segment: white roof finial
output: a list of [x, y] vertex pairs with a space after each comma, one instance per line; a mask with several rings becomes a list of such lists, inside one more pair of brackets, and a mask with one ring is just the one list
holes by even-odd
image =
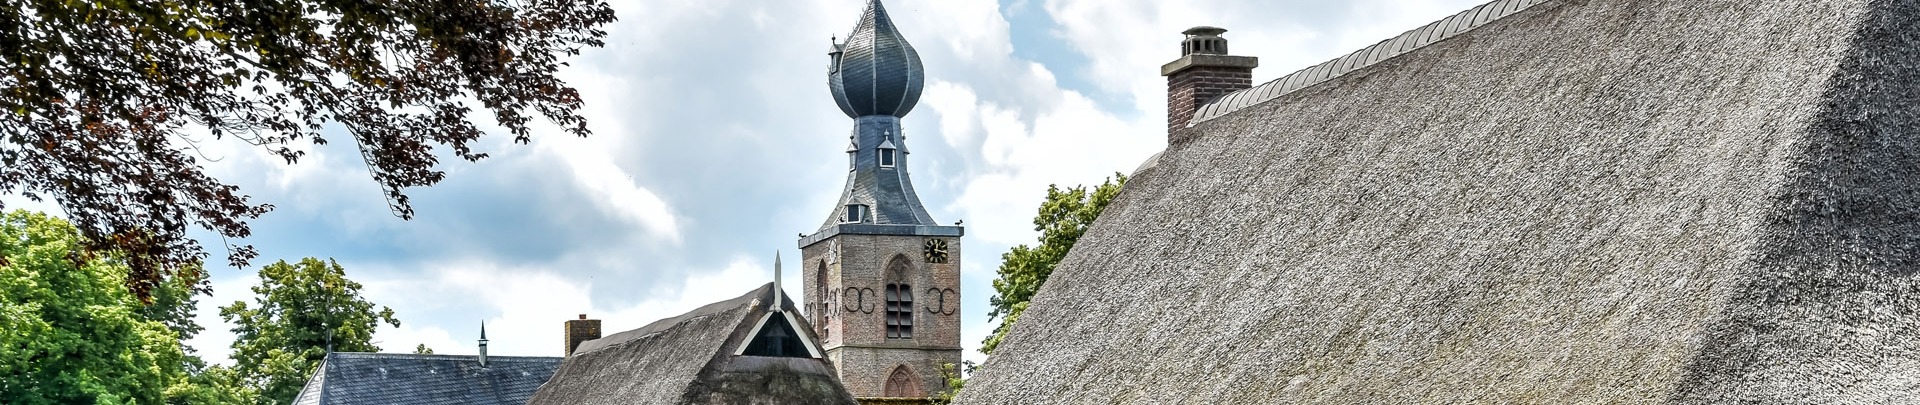
[[779, 251], [776, 251], [775, 269], [775, 276], [773, 298], [769, 308], [772, 311], [783, 311], [782, 298], [783, 289], [781, 281], [782, 277], [781, 272], [781, 264]]

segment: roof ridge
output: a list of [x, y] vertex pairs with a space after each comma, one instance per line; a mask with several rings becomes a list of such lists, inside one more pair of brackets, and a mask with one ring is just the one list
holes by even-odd
[[[363, 358], [390, 358], [437, 359], [473, 359], [478, 357], [474, 354], [429, 354], [374, 352], [333, 352], [328, 354], [342, 359]], [[489, 361], [498, 360], [520, 361], [525, 360], [548, 360], [564, 358], [557, 356], [502, 356], [488, 355]]]
[[1458, 35], [1550, 0], [1494, 0], [1417, 28], [1345, 55], [1286, 75], [1265, 83], [1218, 97], [1201, 106], [1189, 122], [1190, 126], [1286, 95], [1301, 89], [1342, 76], [1346, 74]]

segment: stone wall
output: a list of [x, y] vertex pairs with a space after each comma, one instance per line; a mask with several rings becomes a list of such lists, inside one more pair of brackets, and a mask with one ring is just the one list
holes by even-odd
[[[943, 386], [937, 367], [942, 363], [960, 362], [959, 261], [961, 254], [960, 237], [947, 237], [841, 234], [802, 249], [805, 299], [809, 320], [821, 324], [819, 340], [840, 373], [843, 382], [857, 397], [881, 396], [886, 379], [896, 366], [907, 365], [930, 394]], [[914, 290], [913, 335], [912, 339], [890, 339], [886, 337], [884, 295], [886, 267], [898, 257], [909, 264], [908, 281]], [[931, 239], [944, 239], [949, 249], [946, 263], [928, 263], [923, 254], [925, 243]], [[822, 271], [826, 282], [823, 289], [820, 283]]]

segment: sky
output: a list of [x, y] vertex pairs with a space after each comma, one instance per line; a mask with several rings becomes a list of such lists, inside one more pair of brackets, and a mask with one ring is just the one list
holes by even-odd
[[[531, 144], [517, 145], [498, 130], [476, 148], [493, 156], [478, 163], [447, 160], [448, 179], [434, 187], [409, 190], [417, 213], [411, 221], [393, 216], [351, 144], [295, 145], [309, 154], [293, 166], [233, 139], [201, 143], [209, 173], [278, 208], [253, 223], [252, 243], [262, 255], [247, 269], [211, 265], [213, 296], [201, 298], [198, 321], [208, 329], [188, 343], [211, 361], [230, 364], [231, 325], [219, 319], [217, 307], [252, 298], [258, 266], [308, 257], [337, 259], [370, 302], [393, 309], [402, 326], [381, 326], [374, 338], [383, 351], [408, 352], [421, 343], [441, 354], [474, 354], [480, 325], [486, 324], [492, 355], [561, 356], [563, 322], [582, 314], [601, 320], [608, 335], [739, 295], [772, 280], [775, 254], [797, 263], [796, 235], [815, 231], [831, 211], [845, 179], [844, 143], [853, 122], [835, 107], [825, 84], [829, 38], [850, 32], [865, 0], [614, 0], [619, 20], [607, 27], [606, 47], [586, 50], [560, 76], [581, 91], [592, 136], [576, 139], [549, 125], [537, 127]], [[1158, 67], [1177, 58], [1181, 31], [1200, 24], [1226, 28], [1233, 54], [1260, 57], [1255, 84], [1323, 62], [1482, 3], [1476, 0], [885, 0], [889, 13], [925, 62], [927, 85], [918, 107], [902, 121], [915, 153], [910, 170], [921, 201], [941, 224], [963, 219], [962, 342], [967, 360], [984, 361], [976, 349], [993, 327], [985, 313], [1000, 255], [1016, 244], [1034, 244], [1033, 216], [1049, 185], [1097, 184], [1116, 173], [1129, 173], [1165, 145], [1165, 81]], [[200, 233], [213, 258], [225, 257], [223, 241]], [[788, 292], [801, 293], [798, 267], [784, 272]], [[8, 207], [55, 210], [51, 205], [14, 203]]]

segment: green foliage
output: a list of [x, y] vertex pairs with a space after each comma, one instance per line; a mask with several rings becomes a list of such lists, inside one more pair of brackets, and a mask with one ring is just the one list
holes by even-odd
[[[165, 280], [189, 271], [207, 255], [187, 234], [188, 227], [201, 227], [228, 239], [249, 237], [249, 222], [271, 209], [206, 173], [194, 155], [197, 143], [234, 137], [294, 163], [305, 154], [289, 145], [302, 140], [323, 146], [322, 129], [341, 128], [398, 216], [409, 219], [413, 212], [403, 189], [437, 184], [446, 176], [439, 163], [446, 155], [474, 162], [488, 155], [472, 148], [485, 133], [473, 115], [488, 117], [520, 143], [529, 142], [533, 116], [542, 116], [570, 135], [588, 135], [579, 93], [555, 75], [566, 57], [603, 44], [602, 26], [615, 20], [612, 8], [603, 0], [538, 1], [262, 0], [238, 1], [115, 1], [8, 0], [0, 8], [0, 122], [0, 193], [58, 202], [84, 237], [79, 248], [93, 252], [116, 252], [129, 275], [123, 280], [141, 298]], [[230, 248], [229, 262], [241, 267], [258, 253], [249, 246]]]
[[177, 405], [222, 404], [246, 404], [255, 403], [258, 399], [258, 394], [239, 373], [232, 368], [217, 365], [209, 366], [197, 358], [189, 356], [190, 377], [184, 382], [167, 389], [168, 404]]
[[166, 323], [143, 316], [145, 308], [123, 285], [127, 267], [114, 257], [87, 257], [80, 253], [84, 243], [78, 230], [63, 220], [36, 213], [13, 211], [0, 216], [0, 404], [156, 404], [167, 398], [171, 388], [186, 385], [188, 357], [183, 353], [177, 331]]
[[[191, 339], [205, 329], [194, 321], [194, 317], [198, 302], [197, 295], [199, 286], [203, 285], [206, 273], [200, 270], [200, 264], [191, 264], [186, 267], [191, 270], [161, 283], [152, 291], [149, 302], [137, 312], [142, 318], [161, 323], [173, 331], [183, 341]], [[183, 351], [191, 355], [194, 351], [189, 347], [183, 346]]]
[[1037, 246], [1018, 245], [1003, 255], [997, 278], [993, 282], [996, 293], [990, 300], [989, 318], [1003, 318], [992, 334], [983, 341], [981, 353], [991, 354], [1005, 336], [1033, 296], [1051, 275], [1055, 267], [1088, 228], [1119, 193], [1127, 180], [1126, 176], [1116, 173], [1114, 178], [1110, 178], [1090, 191], [1083, 185], [1063, 190], [1051, 184], [1033, 222], [1036, 230], [1041, 232]]
[[304, 258], [297, 265], [281, 261], [263, 267], [259, 272], [261, 284], [250, 289], [256, 294], [253, 305], [238, 301], [220, 309], [221, 316], [235, 325], [236, 340], [232, 345], [236, 372], [251, 385], [259, 389], [262, 402], [289, 403], [328, 351], [355, 352], [376, 352], [380, 350], [371, 339], [379, 323], [400, 326], [389, 307], [377, 307], [360, 296], [361, 284], [347, 279], [341, 266], [335, 261]]
[[970, 361], [963, 361], [962, 364], [944, 363], [939, 366], [939, 372], [945, 382], [946, 388], [934, 395], [931, 400], [938, 404], [949, 404], [956, 398], [966, 382], [966, 378], [977, 371], [977, 365]]
[[426, 346], [422, 343], [417, 345], [412, 354], [434, 354], [434, 350]]

